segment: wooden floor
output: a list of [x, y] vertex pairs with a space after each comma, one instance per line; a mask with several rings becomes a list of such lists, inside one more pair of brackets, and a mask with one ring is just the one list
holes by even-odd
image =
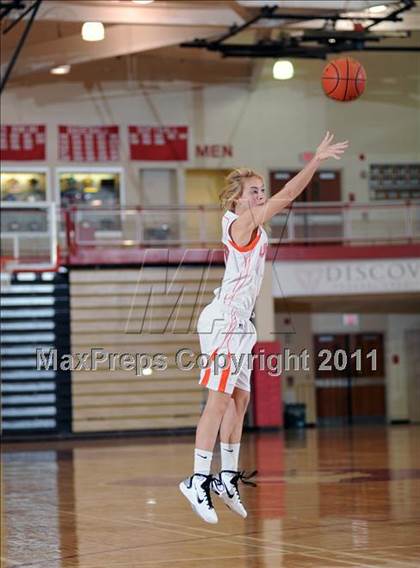
[[137, 567], [222, 568], [259, 568], [420, 567], [420, 426], [395, 426], [390, 428], [380, 427], [255, 434], [247, 435], [243, 447], [242, 465], [247, 469], [258, 468], [258, 488], [244, 488], [242, 493], [249, 512], [249, 518], [244, 521], [216, 502], [219, 524], [209, 526], [195, 516], [177, 487], [179, 481], [189, 473], [191, 465], [192, 437], [182, 437], [4, 445], [3, 476], [5, 509], [3, 566], [33, 568], [133, 568]]

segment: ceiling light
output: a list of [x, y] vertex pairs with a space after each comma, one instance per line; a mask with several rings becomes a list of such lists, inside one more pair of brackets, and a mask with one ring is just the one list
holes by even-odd
[[50, 73], [56, 75], [64, 75], [69, 73], [71, 69], [71, 66], [67, 64], [66, 65], [62, 65], [55, 67], [50, 70]]
[[273, 78], [277, 80], [284, 80], [291, 79], [294, 75], [294, 67], [291, 61], [285, 60], [279, 60], [274, 63], [273, 70]]
[[255, 7], [274, 6], [279, 6], [279, 1], [277, 0], [236, 0], [237, 3], [243, 6], [248, 7]]
[[148, 376], [152, 374], [153, 372], [151, 368], [145, 368], [142, 370], [142, 374], [146, 376]]
[[381, 13], [387, 10], [387, 6], [383, 5], [375, 5], [368, 8], [368, 12], [372, 14], [376, 14]]
[[103, 40], [105, 36], [105, 30], [103, 24], [100, 22], [85, 22], [82, 27], [82, 36], [83, 40], [92, 42], [99, 41]]
[[332, 44], [336, 43], [336, 39], [334, 38], [329, 38], [328, 41], [328, 43]]

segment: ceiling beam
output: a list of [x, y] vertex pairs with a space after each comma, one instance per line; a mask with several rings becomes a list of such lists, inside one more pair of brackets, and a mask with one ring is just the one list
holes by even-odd
[[247, 21], [252, 18], [255, 14], [251, 10], [244, 6], [237, 3], [236, 0], [230, 0], [227, 4], [233, 11], [237, 15], [243, 20], [239, 23], [241, 24]]
[[[189, 2], [180, 0], [165, 2], [157, 1], [153, 4], [144, 6], [127, 3], [117, 3], [110, 0], [49, 0], [42, 3], [36, 21], [79, 22], [94, 20], [99, 20], [106, 24], [124, 24], [183, 26], [196, 26], [199, 37], [200, 27], [222, 27], [226, 28], [242, 22], [238, 22], [238, 17], [245, 21], [249, 21], [259, 10], [239, 4], [235, 0], [207, 2], [203, 0]], [[334, 0], [311, 2], [307, 0], [303, 2], [281, 2], [279, 11], [285, 10], [289, 13], [302, 14], [316, 11], [322, 19], [325, 14], [336, 12], [338, 7], [346, 6], [347, 11], [351, 6], [352, 13], [367, 7], [368, 1], [362, 2], [354, 0], [347, 2]], [[412, 10], [404, 16], [404, 22], [386, 22], [378, 25], [378, 29], [420, 29], [419, 23], [420, 15], [418, 11]], [[325, 21], [321, 20], [303, 23], [282, 21], [276, 22], [262, 20], [253, 24], [253, 28], [285, 27], [298, 28], [310, 28], [322, 26]], [[337, 29], [347, 29], [352, 26], [352, 22], [338, 22]], [[380, 0], [385, 4], [390, 0]]]
[[[98, 60], [158, 49], [164, 47], [178, 45], [184, 41], [191, 41], [196, 35], [196, 29], [191, 27], [177, 27], [155, 26], [140, 27], [135, 25], [117, 25], [107, 27], [105, 40], [101, 42], [86, 42], [82, 39], [80, 34], [64, 37], [56, 40], [32, 44], [23, 50], [15, 68], [14, 76], [20, 76], [47, 70], [57, 65], [64, 64], [73, 65]], [[206, 36], [214, 36], [215, 28], [203, 28], [199, 31]]]
[[[81, 64], [74, 67], [69, 75], [58, 77], [44, 71], [31, 74], [27, 76], [12, 77], [8, 86], [13, 87], [24, 86], [68, 84], [97, 84], [111, 78], [115, 86], [115, 91], [133, 88], [135, 84], [142, 83], [148, 88], [157, 89], [166, 87], [179, 88], [179, 82], [187, 82], [191, 84], [247, 84], [250, 72], [251, 62], [247, 60], [236, 61], [218, 58], [214, 60], [175, 59], [165, 55], [170, 48], [123, 58], [122, 60], [113, 59]], [[163, 57], [161, 51], [166, 52]]]
[[100, 21], [105, 24], [125, 24], [199, 26], [225, 26], [233, 25], [236, 16], [224, 2], [218, 2], [213, 6], [203, 4], [200, 8], [201, 2], [182, 3], [177, 1], [164, 3], [157, 2], [154, 4], [142, 6], [131, 3], [115, 3], [108, 0], [104, 1], [84, 0], [48, 0], [40, 10], [37, 19], [41, 20], [82, 22], [87, 21]]
[[[303, 9], [315, 9], [339, 11], [349, 11], [364, 10], [374, 5], [378, 4], [378, 0], [281, 0], [277, 2], [265, 0], [240, 0], [240, 4], [255, 8], [260, 8], [268, 4], [272, 5], [277, 3], [280, 9], [285, 10], [290, 8]], [[388, 5], [394, 4], [396, 0], [381, 0], [381, 4]]]

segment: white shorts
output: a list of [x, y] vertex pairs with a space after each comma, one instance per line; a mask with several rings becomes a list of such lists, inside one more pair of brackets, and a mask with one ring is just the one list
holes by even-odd
[[201, 353], [207, 355], [209, 359], [207, 366], [201, 369], [200, 384], [210, 389], [231, 394], [236, 387], [250, 392], [250, 380], [252, 368], [252, 349], [256, 342], [257, 336], [255, 327], [250, 320], [227, 308], [216, 299], [204, 308], [199, 317], [197, 324], [197, 330], [199, 334]]

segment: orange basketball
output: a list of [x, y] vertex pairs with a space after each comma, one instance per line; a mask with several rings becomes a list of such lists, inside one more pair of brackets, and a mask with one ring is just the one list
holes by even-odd
[[360, 62], [350, 57], [343, 57], [329, 62], [324, 68], [322, 75], [322, 86], [325, 93], [330, 98], [340, 101], [349, 101], [357, 99], [364, 91], [366, 83], [366, 73], [364, 68]]

